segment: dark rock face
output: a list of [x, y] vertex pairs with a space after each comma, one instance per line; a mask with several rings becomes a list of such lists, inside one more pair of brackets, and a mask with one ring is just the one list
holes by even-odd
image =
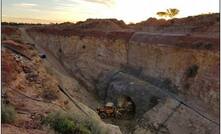
[[121, 72], [112, 72], [101, 78], [97, 85], [97, 91], [99, 96], [107, 102], [110, 101], [114, 102], [116, 104], [118, 103], [118, 99], [122, 96], [124, 96], [128, 97], [132, 100], [135, 105], [135, 112], [136, 116], [140, 116], [158, 104], [159, 101], [164, 99], [165, 96], [160, 89], [147, 82], [138, 79], [131, 75]]

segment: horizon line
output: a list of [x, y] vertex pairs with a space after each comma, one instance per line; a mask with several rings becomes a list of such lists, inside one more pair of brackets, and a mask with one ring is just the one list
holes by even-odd
[[[60, 20], [49, 20], [45, 19], [31, 18], [24, 18], [18, 17], [6, 16], [2, 15], [2, 19], [1, 23], [12, 23], [29, 24], [54, 24], [59, 23], [57, 24], [66, 23], [75, 23], [88, 20], [89, 19], [115, 19], [121, 21], [122, 21], [126, 24], [132, 24], [130, 23], [135, 24], [140, 22], [131, 22], [127, 23], [124, 20], [116, 18], [88, 18], [84, 20], [75, 21], [67, 20], [68, 21]], [[167, 20], [176, 19], [180, 19], [190, 17], [192, 16], [186, 16], [184, 17], [176, 17], [168, 19], [164, 18], [156, 17], [150, 17], [146, 19], [147, 21], [150, 18], [156, 18], [158, 20], [162, 19]], [[211, 13], [203, 13], [196, 15], [192, 15], [194, 18], [194, 16], [205, 15], [216, 14], [220, 14], [220, 12], [215, 12]], [[9, 21], [11, 20], [7, 21], [7, 20], [3, 18], [19, 19], [21, 20], [17, 21]], [[146, 20], [142, 20], [143, 21], [139, 21], [141, 22]], [[29, 22], [32, 21], [34, 22]]]

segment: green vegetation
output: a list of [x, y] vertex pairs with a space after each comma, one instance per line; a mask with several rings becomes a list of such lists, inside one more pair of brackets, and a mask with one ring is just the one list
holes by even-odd
[[14, 108], [15, 107], [9, 106], [11, 105], [2, 104], [2, 106], [1, 119], [2, 123], [11, 123], [15, 121], [16, 116], [16, 112]]
[[46, 117], [42, 120], [42, 122], [44, 125], [48, 125], [56, 131], [62, 134], [71, 134], [75, 133], [86, 134], [91, 134], [90, 128], [86, 125], [77, 121], [73, 121], [75, 120], [70, 116], [66, 114], [59, 112], [55, 113], [51, 113]]
[[172, 8], [168, 9], [164, 12], [157, 12], [157, 15], [161, 17], [168, 17], [172, 18], [178, 14], [179, 12], [179, 10], [175, 8]]

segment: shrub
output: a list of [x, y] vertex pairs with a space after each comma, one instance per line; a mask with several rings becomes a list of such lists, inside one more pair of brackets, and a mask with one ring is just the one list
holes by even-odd
[[51, 126], [57, 131], [63, 134], [69, 134], [73, 133], [76, 128], [75, 124], [73, 123], [74, 122], [66, 118], [57, 118], [53, 121], [55, 122], [52, 122]]
[[85, 125], [78, 123], [71, 118], [71, 117], [66, 114], [62, 113], [58, 112], [60, 113], [52, 113], [47, 116], [47, 117], [42, 120], [42, 123], [46, 125], [48, 125], [56, 131], [62, 134], [71, 134], [75, 133], [84, 134], [91, 134], [91, 132]]
[[80, 124], [78, 127], [79, 131], [83, 134], [91, 134], [91, 131], [84, 125]]
[[14, 108], [15, 107], [13, 107], [9, 105], [2, 104], [2, 106], [1, 119], [2, 123], [11, 123], [15, 121], [16, 116], [16, 112]]

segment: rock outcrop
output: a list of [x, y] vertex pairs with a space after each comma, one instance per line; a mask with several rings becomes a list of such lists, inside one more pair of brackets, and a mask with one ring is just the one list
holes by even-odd
[[[144, 113], [152, 108], [160, 102], [157, 101], [163, 101], [167, 94], [163, 94], [162, 90], [158, 88], [147, 82], [140, 80], [133, 76], [122, 72], [117, 72], [113, 73], [112, 73], [111, 77], [107, 78], [101, 78], [97, 85], [97, 92], [99, 96], [99, 97], [104, 98], [106, 102], [114, 102], [117, 106], [118, 102], [121, 97], [129, 97], [134, 104], [134, 111], [137, 116], [140, 116], [144, 114]], [[106, 77], [111, 75], [109, 74], [104, 76], [106, 76]]]

